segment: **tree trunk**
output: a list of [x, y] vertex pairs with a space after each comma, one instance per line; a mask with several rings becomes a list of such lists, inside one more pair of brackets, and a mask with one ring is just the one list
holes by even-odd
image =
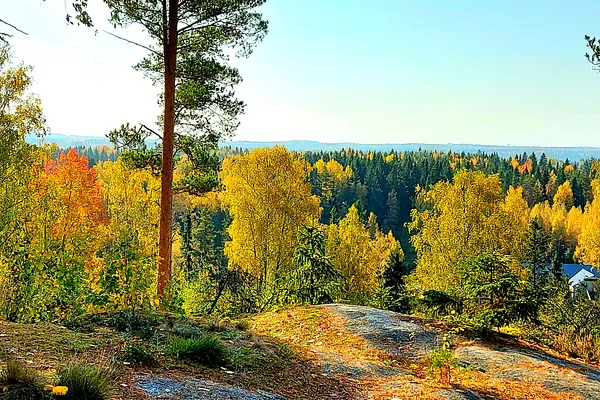
[[[178, 17], [178, 0], [168, 0], [169, 8], [164, 11], [167, 16], [167, 23], [164, 30], [164, 38], [163, 43], [165, 72], [164, 77], [164, 126], [163, 135], [161, 191], [160, 214], [160, 227], [158, 273], [157, 293], [161, 298], [165, 293], [165, 289], [171, 278], [171, 259], [172, 247], [171, 243], [172, 227], [172, 190], [173, 168], [174, 132], [175, 118], [175, 85], [178, 30], [177, 31]], [[166, 5], [166, 0], [162, 3]]]

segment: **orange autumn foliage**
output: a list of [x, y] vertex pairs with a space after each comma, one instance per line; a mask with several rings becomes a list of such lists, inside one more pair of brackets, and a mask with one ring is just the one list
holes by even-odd
[[100, 188], [95, 169], [88, 169], [88, 158], [80, 155], [72, 148], [68, 153], [62, 152], [56, 161], [52, 160], [47, 162], [35, 182], [38, 204], [40, 204], [40, 212], [37, 217], [39, 229], [51, 233], [54, 238], [64, 241], [68, 237], [75, 234], [91, 234], [98, 225], [106, 221], [106, 215]]

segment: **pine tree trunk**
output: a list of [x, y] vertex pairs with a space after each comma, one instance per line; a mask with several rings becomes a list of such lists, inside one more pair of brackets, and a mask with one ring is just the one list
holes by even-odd
[[[165, 76], [164, 85], [164, 125], [162, 147], [162, 168], [160, 214], [160, 227], [158, 273], [157, 294], [163, 297], [167, 285], [171, 279], [171, 259], [172, 247], [171, 243], [172, 227], [172, 190], [173, 168], [174, 132], [175, 118], [175, 87], [177, 47], [178, 0], [168, 0], [168, 9], [164, 11], [167, 22], [165, 28], [163, 45], [164, 53]], [[167, 1], [163, 1], [163, 5], [166, 5]]]

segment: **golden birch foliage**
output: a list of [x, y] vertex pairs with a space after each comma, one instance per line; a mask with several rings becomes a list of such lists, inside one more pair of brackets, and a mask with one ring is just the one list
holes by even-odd
[[371, 212], [368, 219], [367, 224], [368, 231], [371, 239], [377, 238], [376, 237], [377, 233], [379, 230], [379, 226], [377, 222], [377, 216], [372, 212]]
[[160, 187], [160, 180], [146, 170], [128, 169], [121, 159], [114, 162], [108, 161], [98, 163], [96, 170], [99, 182], [101, 182], [102, 194], [106, 207], [110, 223], [110, 235], [131, 235], [135, 237], [141, 251], [150, 255], [156, 254], [156, 246], [158, 242], [158, 230]]
[[455, 175], [453, 182], [439, 182], [428, 190], [418, 188], [416, 200], [417, 208], [412, 210], [412, 220], [408, 226], [414, 233], [411, 240], [417, 252], [417, 264], [415, 272], [408, 279], [408, 287], [414, 291], [437, 290], [452, 291], [458, 289], [460, 285], [457, 267], [460, 261], [485, 252], [500, 251], [510, 255], [513, 250], [514, 232], [507, 228], [503, 193], [500, 178], [496, 175], [486, 176], [483, 172], [462, 170]]
[[505, 199], [502, 209], [505, 215], [505, 231], [511, 234], [503, 235], [500, 239], [504, 241], [501, 246], [505, 249], [512, 249], [511, 255], [517, 259], [521, 259], [524, 255], [527, 230], [529, 225], [529, 219], [530, 211], [527, 202], [523, 196], [523, 188], [510, 186]]
[[[160, 181], [148, 171], [128, 168], [119, 158], [116, 162], [107, 161], [100, 162], [96, 167], [104, 201], [109, 219], [109, 223], [99, 231], [101, 248], [100, 256], [88, 271], [87, 283], [93, 292], [105, 298], [103, 307], [118, 308], [138, 307], [150, 304], [153, 297], [156, 279], [156, 266], [155, 262], [157, 254], [159, 210]], [[105, 310], [105, 308], [89, 306], [87, 312], [96, 312]]]
[[26, 134], [44, 132], [46, 122], [41, 105], [41, 100], [34, 94], [29, 91], [33, 83], [31, 75], [31, 68], [23, 65], [15, 66], [11, 65], [11, 54], [9, 46], [5, 44], [0, 44], [0, 126], [2, 129], [2, 136], [15, 133], [22, 139]]
[[[600, 178], [596, 178], [591, 181], [592, 194], [592, 199], [596, 199], [600, 198]], [[598, 169], [600, 170], [600, 161], [594, 164], [594, 165], [598, 165]]]
[[595, 179], [591, 182], [594, 195], [593, 201], [587, 204], [581, 218], [581, 230], [575, 255], [578, 260], [584, 263], [600, 267], [600, 180]]
[[547, 200], [546, 202], [534, 204], [532, 208], [530, 214], [530, 219], [537, 219], [541, 221], [542, 225], [546, 231], [551, 232], [552, 230], [552, 225], [553, 217], [552, 208]]
[[41, 151], [25, 143], [25, 135], [31, 133], [41, 133], [45, 131], [45, 119], [42, 111], [40, 99], [30, 91], [33, 82], [30, 68], [22, 65], [16, 66], [12, 65], [10, 50], [7, 44], [0, 45], [0, 231], [1, 243], [6, 244], [10, 236], [14, 235], [18, 229], [19, 220], [28, 219], [25, 215], [25, 204], [30, 198], [32, 187], [28, 186], [29, 181], [36, 174], [32, 167], [41, 155]]
[[326, 162], [322, 159], [320, 159], [315, 162], [314, 167], [319, 176], [319, 183], [321, 187], [321, 195], [327, 199], [331, 199], [337, 192], [342, 184], [353, 176], [353, 171], [348, 165], [345, 169], [337, 160], [332, 159]]
[[566, 210], [568, 210], [574, 205], [573, 193], [570, 181], [566, 181], [561, 185], [559, 186], [553, 199], [555, 204], [557, 203], [565, 206]]
[[226, 189], [221, 193], [223, 204], [233, 218], [228, 230], [231, 240], [225, 244], [225, 253], [229, 258], [230, 266], [237, 266], [258, 278], [261, 285], [272, 284], [276, 279], [286, 275], [293, 267], [293, 254], [297, 244], [296, 232], [303, 224], [312, 225], [317, 223], [320, 214], [319, 199], [311, 194], [312, 188], [308, 180], [310, 165], [298, 156], [279, 146], [271, 148], [256, 149], [246, 155], [225, 158], [220, 178]]
[[572, 245], [576, 246], [580, 237], [584, 220], [584, 215], [582, 209], [579, 207], [572, 207], [567, 214], [565, 224], [565, 229], [566, 235], [569, 241]]
[[321, 175], [326, 173], [327, 172], [326, 168], [326, 164], [324, 160], [322, 159], [320, 159], [316, 161], [313, 167], [317, 172], [317, 173], [321, 174]]
[[551, 206], [548, 201], [536, 204], [532, 207], [530, 215], [531, 219], [537, 219], [541, 221], [544, 229], [552, 233], [552, 240], [555, 246], [560, 242], [572, 249], [576, 247], [581, 230], [582, 218], [582, 210], [578, 207], [572, 207], [568, 212], [566, 206], [560, 199]]
[[378, 255], [378, 268], [377, 275], [380, 279], [387, 265], [390, 255], [393, 251], [398, 250], [400, 258], [404, 260], [404, 253], [400, 245], [400, 244], [390, 231], [386, 234], [380, 231], [378, 231], [376, 235], [376, 239], [372, 242]]
[[385, 235], [378, 231], [375, 239], [371, 239], [369, 232], [361, 220], [357, 208], [352, 206], [345, 217], [337, 224], [330, 224], [328, 230], [327, 253], [332, 255], [334, 263], [346, 278], [345, 296], [351, 300], [358, 300], [366, 298], [379, 288], [387, 260], [391, 252], [399, 247], [399, 243], [391, 234]]

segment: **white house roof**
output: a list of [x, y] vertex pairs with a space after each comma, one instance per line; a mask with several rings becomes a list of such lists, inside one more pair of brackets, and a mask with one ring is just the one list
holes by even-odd
[[598, 279], [598, 277], [593, 273], [583, 268], [581, 268], [578, 272], [569, 279], [569, 284], [573, 287], [581, 283], [585, 280], [591, 278]]
[[590, 274], [589, 277], [596, 276], [594, 277], [600, 278], [600, 273], [598, 269], [590, 265], [576, 264], [562, 264], [563, 271], [566, 276], [571, 279], [578, 274], [583, 270]]

